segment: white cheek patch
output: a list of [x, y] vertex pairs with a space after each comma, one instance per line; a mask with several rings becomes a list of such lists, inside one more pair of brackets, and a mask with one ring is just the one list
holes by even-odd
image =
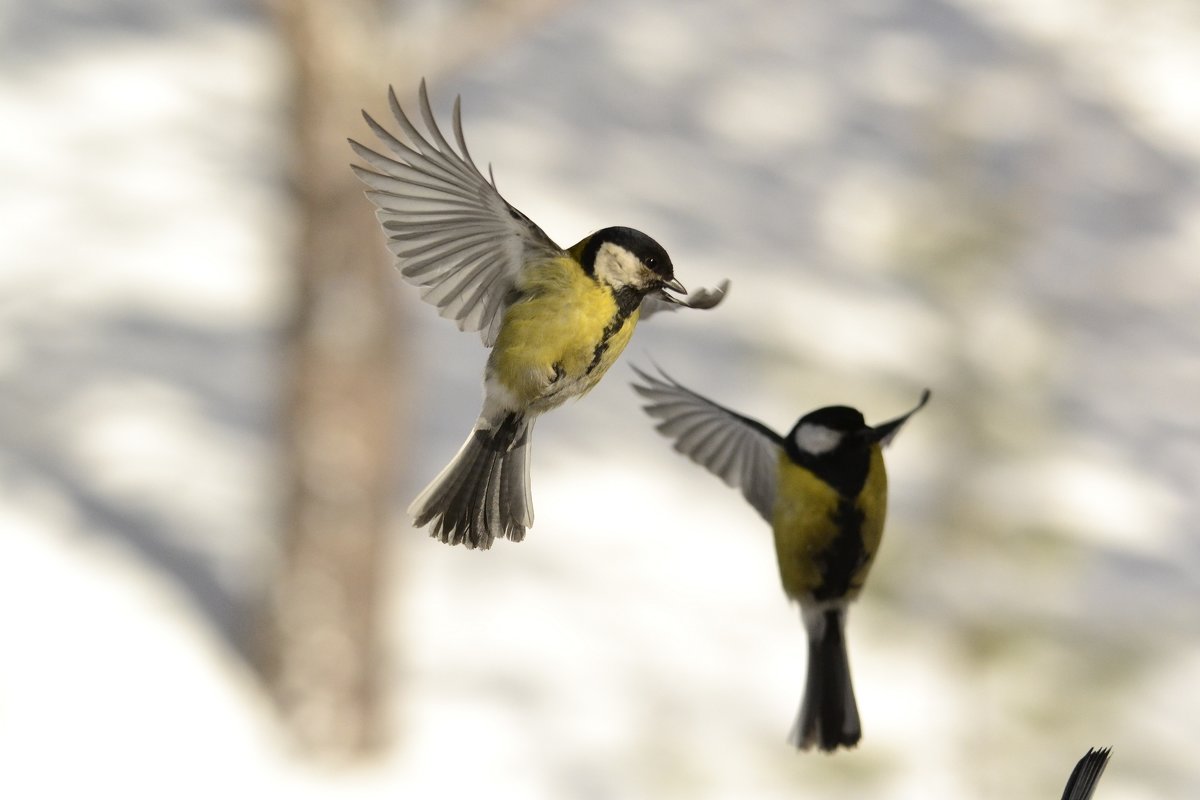
[[821, 455], [835, 449], [842, 441], [844, 434], [840, 432], [821, 425], [809, 424], [801, 424], [794, 435], [794, 440], [798, 449], [813, 455]]
[[644, 287], [647, 282], [645, 277], [646, 269], [639, 259], [626, 249], [612, 243], [605, 243], [599, 248], [595, 257], [594, 268], [596, 277], [616, 289], [624, 286]]

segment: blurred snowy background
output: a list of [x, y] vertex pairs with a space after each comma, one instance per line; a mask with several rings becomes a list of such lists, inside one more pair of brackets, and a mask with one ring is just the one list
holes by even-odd
[[[0, 797], [206, 797], [237, 790], [259, 798], [1054, 798], [1087, 746], [1115, 747], [1098, 799], [1193, 798], [1200, 795], [1200, 447], [1200, 6], [1189, 0], [1042, 3], [1037, 0], [897, 0], [818, 4], [579, 0], [542, 6], [446, 72], [437, 59], [460, 39], [454, 19], [470, 3], [405, 5], [382, 39], [409, 66], [373, 87], [378, 112], [389, 80], [407, 101], [424, 73], [440, 116], [459, 92], [475, 160], [493, 163], [503, 193], [564, 245], [610, 223], [641, 227], [667, 246], [687, 287], [734, 281], [719, 311], [661, 317], [640, 329], [623, 360], [592, 395], [541, 420], [534, 464], [535, 525], [526, 542], [480, 553], [441, 546], [405, 524], [402, 508], [455, 451], [477, 412], [483, 349], [426, 308], [397, 277], [400, 450], [382, 599], [381, 743], [363, 757], [322, 758], [294, 744], [255, 665], [257, 620], [281, 558], [280, 408], [295, 226], [285, 175], [288, 62], [270, 14], [237, 0], [0, 1], [0, 197], [5, 243], [0, 279]], [[893, 503], [887, 537], [865, 596], [850, 617], [851, 658], [865, 730], [859, 749], [832, 757], [791, 752], [783, 742], [801, 693], [805, 651], [800, 621], [779, 590], [767, 529], [739, 496], [670, 451], [638, 409], [627, 365], [654, 359], [688, 385], [779, 429], [819, 404], [849, 402], [877, 422], [907, 409], [926, 385], [935, 396], [889, 451]]]

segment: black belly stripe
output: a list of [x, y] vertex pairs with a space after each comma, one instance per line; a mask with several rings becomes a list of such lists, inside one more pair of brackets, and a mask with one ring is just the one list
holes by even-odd
[[853, 577], [868, 559], [862, 535], [863, 514], [856, 506], [854, 500], [842, 497], [832, 515], [838, 533], [828, 549], [820, 558], [819, 565], [823, 582], [812, 592], [817, 600], [837, 599], [846, 595], [852, 587]]
[[603, 356], [608, 350], [611, 338], [622, 328], [626, 320], [640, 304], [643, 295], [627, 286], [614, 292], [614, 297], [617, 307], [615, 314], [603, 331], [599, 340], [594, 349], [592, 359], [585, 371], [585, 375], [590, 375], [600, 363]]
[[615, 317], [604, 330], [598, 343], [594, 349], [592, 358], [585, 371], [585, 375], [590, 375], [600, 363], [603, 356], [608, 349], [610, 339], [620, 328], [624, 322], [623, 318]]

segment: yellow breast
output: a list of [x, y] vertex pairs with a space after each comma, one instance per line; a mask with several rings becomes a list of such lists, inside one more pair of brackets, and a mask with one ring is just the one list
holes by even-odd
[[[773, 517], [773, 530], [781, 580], [787, 597], [798, 601], [808, 599], [824, 585], [826, 568], [831, 554], [836, 549], [861, 550], [861, 561], [854, 570], [845, 598], [854, 599], [863, 585], [881, 541], [886, 507], [886, 475], [879, 446], [873, 446], [866, 484], [858, 496], [849, 502], [858, 515], [837, 514], [842, 498], [831, 486], [781, 453], [778, 489]], [[858, 518], [857, 529], [848, 529], [847, 522], [851, 518]], [[861, 548], [855, 543], [861, 539]]]
[[887, 503], [887, 477], [882, 454], [882, 449], [878, 444], [871, 447], [871, 460], [866, 483], [857, 500], [856, 506], [862, 512], [864, 521], [862, 531], [865, 551], [870, 558], [855, 577], [856, 584], [859, 589], [863, 584], [880, 546], [886, 517]]
[[519, 287], [525, 297], [511, 306], [505, 313], [489, 364], [489, 373], [499, 379], [521, 405], [542, 412], [591, 389], [615, 361], [629, 341], [638, 318], [637, 309], [624, 320], [616, 320], [617, 304], [611, 292], [586, 275], [576, 261], [564, 258], [546, 261], [528, 268]]

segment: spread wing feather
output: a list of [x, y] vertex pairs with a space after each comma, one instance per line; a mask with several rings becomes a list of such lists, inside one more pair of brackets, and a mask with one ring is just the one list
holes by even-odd
[[485, 346], [494, 344], [504, 307], [510, 302], [523, 266], [532, 259], [564, 256], [565, 252], [521, 212], [506, 202], [471, 159], [462, 131], [460, 103], [456, 98], [453, 113], [453, 132], [457, 150], [437, 127], [423, 80], [419, 92], [420, 116], [428, 133], [422, 133], [401, 108], [393, 89], [389, 89], [389, 107], [405, 140], [398, 138], [364, 112], [366, 122], [390, 155], [383, 155], [351, 139], [350, 145], [367, 166], [351, 166], [366, 187], [403, 278], [421, 288], [421, 297], [438, 308], [440, 315], [456, 322], [461, 331], [479, 331]]
[[783, 441], [780, 436], [760, 423], [723, 407], [680, 385], [660, 370], [661, 378], [652, 376], [634, 367], [641, 382], [633, 384], [634, 389], [648, 401], [644, 407], [647, 414], [658, 420], [657, 430], [675, 441], [674, 448], [722, 479], [727, 484], [741, 490], [746, 499], [767, 521], [771, 523], [776, 493], [778, 462]]
[[695, 290], [685, 298], [668, 302], [661, 293], [653, 293], [646, 296], [640, 306], [640, 321], [644, 321], [653, 315], [665, 311], [674, 311], [680, 308], [689, 308], [703, 310], [711, 309], [723, 302], [729, 291], [730, 281], [726, 279], [713, 289], [702, 288]]

